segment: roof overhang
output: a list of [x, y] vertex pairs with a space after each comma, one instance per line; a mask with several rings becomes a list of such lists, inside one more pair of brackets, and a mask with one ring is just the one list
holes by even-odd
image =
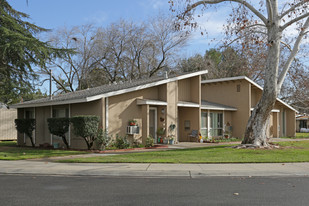
[[[271, 112], [278, 113], [281, 111], [278, 109], [272, 109]], [[249, 109], [252, 111], [255, 109], [253, 108]]]
[[201, 109], [206, 110], [212, 110], [227, 111], [237, 111], [237, 108], [236, 108], [229, 106], [216, 103], [203, 100], [202, 101]]
[[[201, 81], [202, 84], [213, 83], [229, 81], [244, 80], [248, 81], [250, 83], [259, 89], [263, 91], [263, 88], [255, 82], [247, 77], [245, 76], [239, 76], [237, 77], [231, 77], [218, 79], [214, 79]], [[299, 112], [288, 104], [281, 100], [282, 99], [277, 98], [278, 103], [279, 102], [290, 109], [296, 112], [296, 113], [300, 113]]]
[[194, 107], [192, 108], [198, 108], [201, 106], [199, 104], [192, 102], [179, 101], [177, 104], [178, 107], [192, 107], [190, 108]]
[[218, 107], [212, 107], [202, 106], [201, 109], [206, 110], [212, 110], [227, 111], [237, 111], [236, 107], [235, 109], [230, 108]]
[[105, 93], [84, 98], [75, 99], [60, 101], [50, 101], [46, 102], [36, 103], [27, 104], [27, 103], [23, 104], [21, 103], [10, 106], [10, 107], [15, 108], [23, 108], [36, 107], [49, 106], [66, 104], [70, 104], [88, 102], [98, 100], [100, 99], [118, 95], [122, 94], [152, 87], [157, 86], [171, 82], [184, 79], [193, 77], [206, 74], [208, 73], [208, 70], [202, 70], [204, 71], [200, 71], [192, 73], [182, 75], [175, 77], [165, 79], [150, 83], [129, 88]]
[[166, 106], [167, 104], [167, 102], [157, 100], [141, 99], [137, 99], [137, 105], [153, 105], [162, 106]]
[[83, 98], [81, 99], [76, 99], [64, 101], [47, 102], [41, 103], [26, 104], [22, 104], [21, 102], [21, 104], [13, 105], [9, 106], [12, 108], [25, 108], [38, 107], [51, 106], [60, 105], [69, 104], [82, 103], [89, 102], [88, 99], [89, 98]]
[[149, 83], [147, 84], [134, 87], [120, 90], [94, 96], [88, 98], [90, 99], [88, 100], [92, 101], [105, 97], [109, 97], [119, 95], [121, 94], [135, 91], [152, 87], [157, 86], [171, 82], [184, 79], [193, 77], [205, 74], [209, 73], [208, 72], [208, 70], [202, 70], [204, 71], [193, 72], [195, 73], [186, 74], [171, 78], [160, 80], [156, 82]]

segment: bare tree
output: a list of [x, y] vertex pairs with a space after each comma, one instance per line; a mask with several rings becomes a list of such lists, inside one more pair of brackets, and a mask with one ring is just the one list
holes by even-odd
[[[244, 38], [248, 40], [242, 42], [243, 48], [253, 42], [263, 45], [267, 48], [266, 59], [264, 70], [264, 88], [262, 96], [251, 115], [246, 128], [243, 144], [252, 144], [256, 146], [268, 146], [267, 137], [267, 123], [269, 122], [271, 111], [275, 103], [289, 69], [299, 50], [302, 41], [307, 34], [309, 23], [309, 15], [308, 8], [309, 4], [307, 0], [292, 0], [278, 3], [278, 0], [262, 0], [258, 2], [253, 2], [241, 0], [211, 0], [197, 1], [187, 0], [182, 2], [184, 3], [184, 9], [179, 11], [178, 16], [184, 26], [188, 25], [192, 25], [193, 15], [195, 9], [201, 7], [206, 9], [213, 5], [218, 5], [221, 3], [230, 3], [237, 6], [231, 8], [232, 13], [228, 22], [233, 22], [227, 26], [227, 34], [237, 39]], [[293, 30], [294, 25], [297, 34], [289, 38], [291, 41], [287, 42], [283, 42], [283, 37], [288, 30]], [[282, 45], [289, 49], [288, 58], [284, 59], [280, 58], [281, 50]], [[174, 11], [176, 7], [174, 1], [170, 1]]]
[[180, 47], [184, 46], [188, 36], [185, 31], [176, 31], [174, 22], [169, 16], [161, 15], [159, 17], [153, 18], [147, 22], [137, 23], [121, 20], [106, 27], [95, 28], [91, 25], [87, 25], [76, 27], [70, 29], [64, 28], [57, 30], [50, 38], [50, 42], [54, 45], [61, 48], [72, 48], [76, 52], [69, 54], [63, 58], [59, 58], [51, 62], [50, 65], [43, 70], [44, 74], [49, 74], [51, 68], [53, 71], [53, 80], [56, 84], [59, 92], [69, 92], [78, 89], [83, 89], [121, 81], [126, 81], [154, 76], [165, 68], [170, 68], [175, 66], [174, 60]]
[[[50, 75], [50, 70], [54, 71], [53, 72], [53, 80], [56, 84], [57, 88], [57, 92], [64, 93], [74, 91], [77, 89], [83, 89], [89, 87], [88, 78], [89, 72], [96, 64], [93, 59], [93, 48], [94, 44], [93, 37], [93, 33], [94, 29], [93, 25], [82, 25], [84, 26], [69, 28], [60, 28], [50, 35], [49, 40], [50, 44], [54, 46], [60, 48], [71, 49], [75, 52], [67, 53], [64, 57], [51, 60], [47, 67], [42, 68], [42, 73], [45, 74]], [[47, 79], [43, 80], [46, 81]]]
[[164, 15], [161, 14], [155, 18], [151, 19], [150, 24], [149, 36], [150, 38], [150, 45], [147, 49], [148, 67], [147, 65], [148, 72], [148, 76], [151, 77], [157, 72], [165, 67], [169, 67], [171, 63], [172, 59], [177, 51], [185, 45], [190, 35], [187, 32], [178, 30], [176, 28], [176, 24], [170, 16]]

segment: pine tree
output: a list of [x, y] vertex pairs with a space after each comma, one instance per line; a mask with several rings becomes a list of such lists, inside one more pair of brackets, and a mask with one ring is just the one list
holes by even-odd
[[0, 102], [8, 103], [17, 101], [24, 95], [33, 91], [32, 82], [37, 77], [33, 70], [33, 66], [44, 67], [46, 62], [51, 58], [58, 56], [62, 56], [60, 55], [67, 51], [61, 49], [57, 49], [49, 46], [47, 42], [44, 42], [35, 37], [39, 33], [48, 31], [48, 30], [33, 24], [26, 20], [29, 19], [29, 15], [15, 10], [9, 4], [6, 0], [0, 0]]

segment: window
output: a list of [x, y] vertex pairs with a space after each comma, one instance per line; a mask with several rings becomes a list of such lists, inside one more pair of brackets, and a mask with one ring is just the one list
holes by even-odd
[[300, 128], [307, 128], [307, 121], [305, 120], [300, 120]]
[[201, 134], [203, 138], [209, 137], [208, 136], [208, 132], [207, 127], [208, 123], [207, 116], [208, 116], [207, 112], [202, 112], [201, 115]]
[[26, 109], [25, 112], [25, 119], [35, 119], [34, 112], [34, 110], [32, 109]]
[[52, 114], [53, 118], [62, 117], [69, 117], [69, 110], [65, 108], [53, 108], [53, 110]]
[[212, 112], [211, 114], [210, 112], [210, 136], [213, 137], [218, 136], [222, 136], [223, 134], [223, 113]]
[[190, 130], [190, 120], [185, 120], [184, 125], [185, 130]]
[[239, 83], [236, 87], [237, 92], [240, 92], [241, 85]]

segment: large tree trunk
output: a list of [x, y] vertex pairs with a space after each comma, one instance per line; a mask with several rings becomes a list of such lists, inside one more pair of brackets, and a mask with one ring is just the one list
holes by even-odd
[[269, 124], [270, 117], [271, 111], [276, 101], [276, 96], [277, 95], [272, 92], [265, 92], [265, 89], [264, 91], [261, 99], [259, 102], [252, 113], [251, 117], [249, 119], [246, 129], [245, 133], [245, 137], [242, 143], [243, 144], [252, 144], [256, 146], [268, 146], [269, 132], [268, 128]]
[[[260, 100], [253, 111], [250, 118], [249, 118], [245, 133], [244, 139], [241, 144], [252, 144], [255, 146], [268, 146], [269, 133], [268, 129], [271, 112], [276, 102], [277, 97], [279, 92], [278, 83], [278, 74], [279, 62], [280, 50], [281, 32], [279, 27], [280, 23], [280, 20], [276, 14], [277, 14], [276, 6], [273, 5], [273, 16], [271, 17], [272, 21], [269, 21], [267, 25], [268, 39], [268, 54], [265, 69], [264, 87], [262, 96]], [[272, 4], [276, 4], [273, 1]]]

